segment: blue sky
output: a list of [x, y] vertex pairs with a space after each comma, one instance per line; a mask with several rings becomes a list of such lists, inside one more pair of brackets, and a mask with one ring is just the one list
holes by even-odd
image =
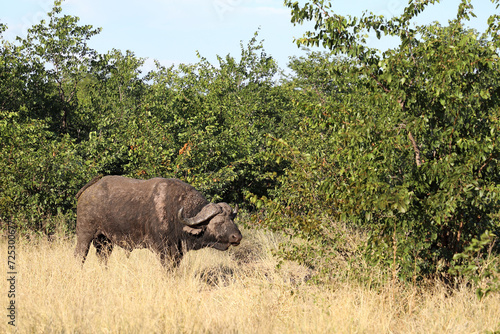
[[[240, 53], [240, 40], [245, 45], [260, 26], [259, 39], [263, 39], [266, 52], [275, 58], [281, 68], [286, 68], [289, 56], [298, 56], [306, 54], [293, 43], [293, 37], [300, 37], [307, 27], [301, 26], [294, 27], [290, 22], [290, 11], [284, 7], [283, 0], [96, 0], [66, 0], [63, 4], [63, 13], [77, 16], [81, 19], [80, 23], [103, 28], [102, 32], [90, 41], [90, 46], [103, 54], [113, 48], [133, 51], [137, 56], [147, 58], [146, 69], [151, 68], [155, 58], [165, 65], [198, 62], [196, 51], [216, 64], [216, 55], [224, 56], [228, 54], [238, 57]], [[8, 24], [9, 29], [4, 35], [5, 39], [12, 41], [18, 36], [24, 36], [27, 28], [45, 18], [53, 4], [53, 0], [2, 0], [0, 4], [0, 22]], [[333, 0], [333, 8], [341, 14], [358, 15], [367, 10], [379, 15], [390, 16], [401, 13], [408, 0]], [[428, 23], [438, 20], [442, 25], [455, 16], [459, 0], [441, 0], [439, 4], [430, 6], [419, 19], [419, 23]], [[472, 0], [478, 17], [469, 24], [480, 31], [485, 31], [487, 17], [496, 10], [489, 0]], [[391, 46], [390, 41], [381, 41], [371, 37], [372, 46], [383, 48]]]

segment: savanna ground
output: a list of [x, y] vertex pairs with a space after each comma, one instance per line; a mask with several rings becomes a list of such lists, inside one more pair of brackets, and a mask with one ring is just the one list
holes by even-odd
[[[0, 325], [0, 332], [37, 333], [364, 333], [492, 333], [500, 331], [500, 296], [494, 293], [479, 301], [472, 289], [463, 285], [452, 291], [435, 281], [420, 289], [388, 285], [372, 289], [350, 281], [315, 284], [310, 280], [312, 270], [290, 262], [281, 263], [273, 254], [280, 241], [277, 235], [261, 231], [243, 230], [244, 239], [241, 245], [225, 253], [209, 249], [188, 253], [179, 268], [168, 271], [162, 268], [154, 254], [147, 250], [135, 250], [128, 259], [125, 252], [119, 248], [111, 255], [107, 270], [98, 263], [93, 246], [83, 269], [73, 258], [74, 238], [59, 238], [54, 241], [20, 239], [16, 244], [18, 267], [16, 290], [17, 319], [15, 329], [8, 325], [5, 314]], [[8, 305], [7, 293], [8, 287], [5, 278], [1, 284], [2, 306]], [[4, 238], [0, 245], [0, 253], [7, 254], [7, 244]]]

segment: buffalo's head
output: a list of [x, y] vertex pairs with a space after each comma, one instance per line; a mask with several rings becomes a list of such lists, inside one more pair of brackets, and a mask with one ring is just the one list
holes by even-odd
[[185, 225], [183, 229], [186, 232], [197, 237], [200, 247], [204, 247], [208, 246], [223, 251], [228, 249], [230, 245], [238, 246], [242, 238], [241, 233], [233, 220], [236, 216], [238, 209], [237, 205], [233, 211], [227, 203], [219, 203], [215, 204], [211, 203], [204, 207], [195, 217], [188, 218], [183, 216], [183, 207], [178, 212], [178, 219]]

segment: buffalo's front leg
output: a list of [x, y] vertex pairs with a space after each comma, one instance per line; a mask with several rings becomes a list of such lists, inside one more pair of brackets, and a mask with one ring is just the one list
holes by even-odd
[[160, 261], [163, 267], [167, 268], [176, 267], [179, 265], [183, 255], [181, 251], [174, 251], [174, 252], [166, 250], [163, 250], [159, 252], [160, 256]]

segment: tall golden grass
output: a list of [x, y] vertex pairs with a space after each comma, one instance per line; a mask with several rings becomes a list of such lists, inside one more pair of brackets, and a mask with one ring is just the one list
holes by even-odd
[[[460, 333], [480, 333], [500, 331], [500, 297], [495, 293], [479, 301], [473, 290], [465, 286], [451, 292], [438, 283], [430, 284], [428, 288], [420, 289], [389, 285], [375, 290], [350, 282], [340, 282], [327, 285], [317, 285], [306, 282], [311, 273], [308, 269], [293, 263], [286, 263], [277, 267], [278, 260], [272, 254], [278, 243], [277, 236], [269, 233], [245, 230], [242, 245], [226, 253], [208, 249], [188, 253], [177, 269], [165, 270], [153, 253], [147, 250], [135, 250], [128, 259], [124, 251], [116, 249], [110, 258], [107, 270], [98, 263], [93, 247], [83, 268], [73, 259], [74, 239], [61, 239], [52, 242], [19, 240], [16, 245], [18, 268], [16, 291], [17, 318], [15, 328], [7, 324], [8, 287], [5, 278], [1, 282], [2, 302], [4, 315], [0, 324], [0, 332], [37, 333]], [[0, 253], [7, 254], [7, 244], [5, 240], [0, 243]]]

